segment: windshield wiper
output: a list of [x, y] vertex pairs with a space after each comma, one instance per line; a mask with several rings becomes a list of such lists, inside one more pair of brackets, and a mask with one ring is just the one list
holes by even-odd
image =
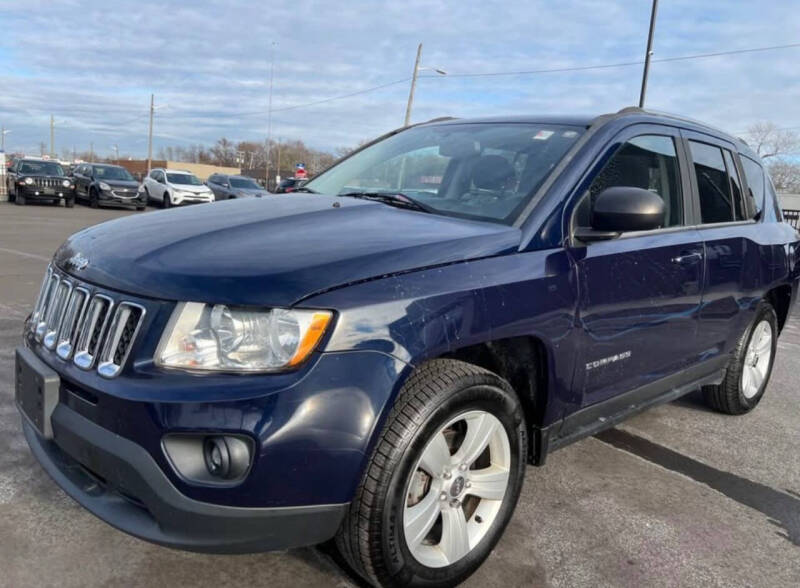
[[403, 193], [369, 192], [349, 192], [338, 195], [341, 197], [350, 197], [381, 202], [390, 205], [428, 213], [436, 213], [435, 209]]

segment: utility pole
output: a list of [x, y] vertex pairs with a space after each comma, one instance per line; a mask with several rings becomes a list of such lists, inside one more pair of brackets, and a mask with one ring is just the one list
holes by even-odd
[[271, 45], [270, 76], [269, 90], [268, 107], [267, 133], [266, 146], [265, 177], [265, 189], [269, 190], [269, 179], [270, 181], [269, 167], [271, 151], [271, 129], [272, 107], [273, 90], [274, 70], [275, 42], [274, 40]]
[[93, 163], [94, 161], [94, 157], [93, 142], [90, 142], [90, 162]]
[[652, 5], [650, 22], [647, 45], [642, 81], [639, 103], [639, 108], [644, 108], [651, 56], [653, 52], [652, 49], [657, 10], [658, 0], [653, 0]]
[[115, 160], [118, 164], [119, 160], [119, 151], [118, 144], [115, 144], [112, 146], [115, 152]]
[[147, 169], [147, 175], [149, 175], [151, 171], [152, 159], [152, 145], [153, 129], [154, 107], [154, 96], [155, 95], [151, 94], [150, 106], [149, 121], [148, 146]]
[[416, 84], [419, 70], [422, 48], [422, 43], [420, 43], [417, 50], [413, 73], [405, 117], [404, 126], [409, 126]]
[[276, 176], [280, 176], [281, 172], [281, 137], [278, 137], [277, 148], [277, 159]]
[[56, 157], [55, 153], [54, 138], [54, 128], [55, 124], [53, 115], [51, 113], [50, 122], [50, 154], [52, 158]]

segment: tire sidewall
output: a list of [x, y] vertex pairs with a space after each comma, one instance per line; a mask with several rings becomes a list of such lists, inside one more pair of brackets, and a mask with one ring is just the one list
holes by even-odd
[[[390, 481], [382, 516], [382, 549], [389, 574], [396, 577], [401, 585], [449, 585], [462, 580], [472, 573], [489, 554], [500, 538], [515, 508], [523, 482], [527, 444], [524, 419], [521, 407], [515, 395], [497, 386], [489, 384], [475, 384], [459, 390], [450, 396], [430, 413], [404, 450]], [[452, 565], [440, 568], [430, 568], [418, 562], [411, 553], [405, 540], [403, 522], [403, 515], [407, 490], [413, 470], [430, 438], [448, 422], [471, 410], [483, 410], [495, 416], [504, 427], [508, 436], [511, 452], [510, 481], [504, 501], [490, 529], [475, 548], [466, 556]]]
[[[763, 396], [770, 379], [774, 364], [777, 348], [778, 331], [777, 326], [777, 318], [775, 313], [771, 306], [767, 304], [761, 304], [757, 309], [756, 314], [748, 329], [745, 340], [745, 344], [741, 347], [737, 363], [737, 368], [735, 374], [740, 404], [748, 410], [754, 408], [759, 402]], [[757, 394], [748, 399], [744, 394], [742, 386], [742, 374], [748, 349], [756, 326], [765, 320], [769, 324], [772, 331], [771, 350], [770, 360], [765, 377]]]

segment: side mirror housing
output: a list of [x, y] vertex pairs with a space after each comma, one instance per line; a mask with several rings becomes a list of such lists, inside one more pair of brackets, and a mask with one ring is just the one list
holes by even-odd
[[657, 194], [643, 188], [618, 186], [604, 189], [596, 198], [592, 209], [590, 229], [583, 227], [576, 232], [576, 237], [583, 241], [593, 241], [616, 238], [621, 233], [625, 232], [653, 230], [663, 227], [665, 218], [665, 206], [662, 198]]

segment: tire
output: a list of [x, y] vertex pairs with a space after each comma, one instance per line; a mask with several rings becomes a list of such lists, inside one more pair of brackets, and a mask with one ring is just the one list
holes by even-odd
[[136, 209], [138, 211], [144, 211], [146, 208], [146, 206], [137, 206]]
[[25, 196], [17, 193], [15, 196], [15, 204], [21, 206], [26, 204], [26, 200]]
[[65, 201], [65, 207], [68, 208], [73, 208], [75, 204], [75, 198], [73, 197], [66, 200]]
[[91, 208], [98, 209], [99, 207], [99, 199], [97, 193], [94, 189], [91, 189], [89, 195], [89, 203]]
[[[433, 360], [420, 367], [405, 384], [390, 412], [335, 540], [337, 548], [347, 563], [366, 580], [377, 586], [423, 586], [427, 588], [452, 586], [464, 580], [480, 566], [500, 538], [515, 508], [523, 482], [527, 448], [526, 424], [519, 400], [507, 382], [492, 373], [467, 363], [453, 360]], [[473, 445], [485, 447], [471, 466], [458, 466], [460, 453], [477, 432], [492, 430], [490, 443]], [[503, 478], [488, 487], [494, 500], [478, 499], [476, 494], [480, 472], [488, 464], [500, 466]], [[407, 517], [412, 507], [427, 514], [428, 524], [416, 529]], [[442, 541], [443, 533], [463, 540]], [[441, 465], [441, 474], [426, 474], [426, 470], [434, 471]], [[418, 539], [409, 543], [406, 534]]]
[[165, 191], [163, 195], [162, 196], [162, 208], [163, 208], [167, 209], [172, 207], [172, 204], [170, 195], [168, 191]]
[[759, 402], [763, 396], [769, 381], [774, 363], [777, 344], [778, 329], [776, 313], [770, 304], [762, 301], [756, 311], [754, 319], [740, 339], [726, 370], [726, 374], [721, 384], [712, 386], [704, 386], [703, 391], [707, 403], [716, 410], [725, 414], [738, 415], [751, 411]]

